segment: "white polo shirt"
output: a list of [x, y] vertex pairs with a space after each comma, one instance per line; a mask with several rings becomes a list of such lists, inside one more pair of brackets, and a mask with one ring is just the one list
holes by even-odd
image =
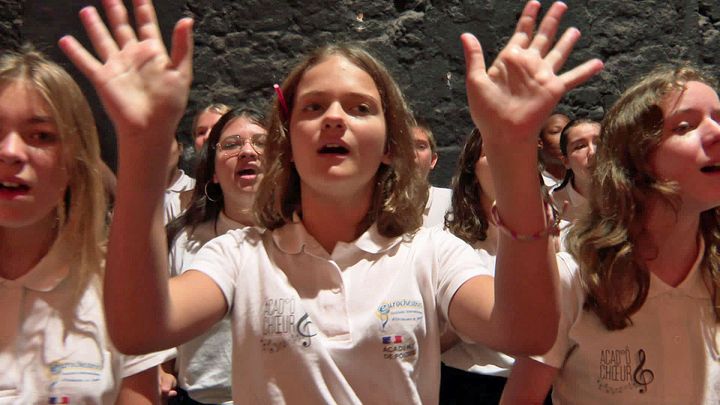
[[452, 190], [450, 189], [431, 186], [428, 192], [428, 197], [423, 214], [423, 227], [433, 227], [437, 226], [444, 227], [444, 220], [446, 212], [450, 209], [451, 205]]
[[491, 274], [471, 247], [452, 235], [440, 229], [421, 229], [413, 236], [387, 238], [380, 235], [374, 225], [353, 243], [339, 242], [330, 256], [306, 230], [301, 222], [295, 222], [274, 231], [264, 231], [254, 228], [235, 230], [211, 241], [199, 252], [192, 266], [213, 278], [223, 292], [233, 313], [233, 398], [236, 404], [281, 403], [402, 404], [438, 403], [440, 354], [439, 335], [447, 323], [448, 306], [456, 290], [471, 277]]
[[[514, 363], [514, 358], [491, 349], [484, 345], [475, 343], [465, 339], [459, 342], [451, 348], [442, 353], [441, 360], [447, 366], [477, 374], [494, 376], [507, 377]], [[488, 253], [488, 251], [482, 248], [482, 242], [478, 242], [474, 247], [478, 255], [487, 268], [491, 270], [494, 275], [495, 263], [495, 256]]]
[[[203, 334], [178, 347], [176, 365], [179, 386], [188, 392], [192, 399], [201, 403], [214, 404], [229, 403], [232, 399], [231, 387], [232, 353], [232, 338], [231, 319], [228, 315]], [[170, 275], [175, 276], [184, 272], [202, 246], [212, 239], [225, 233], [229, 230], [242, 228], [244, 225], [229, 218], [221, 212], [217, 221], [209, 221], [198, 225], [193, 233], [189, 235], [189, 228], [185, 228], [178, 236], [170, 253]]]
[[639, 311], [631, 316], [633, 325], [621, 330], [608, 331], [593, 312], [583, 310], [584, 294], [579, 282], [576, 263], [568, 253], [559, 253], [558, 262], [563, 290], [562, 313], [557, 340], [550, 352], [534, 359], [560, 369], [553, 386], [553, 402], [559, 404], [720, 404], [720, 368], [718, 324], [715, 319], [708, 290], [703, 281], [702, 271], [699, 267], [702, 253], [684, 281], [674, 289], [652, 274], [649, 293], [646, 302]]
[[[133, 375], [163, 362], [167, 357], [167, 352], [144, 356], [124, 356], [114, 349], [106, 332], [101, 295], [101, 284], [99, 276], [93, 274], [85, 291], [77, 291], [76, 270], [72, 269], [73, 258], [78, 252], [70, 248], [61, 236], [42, 260], [25, 275], [15, 280], [0, 279], [0, 390], [0, 404], [37, 404], [60, 403], [83, 404], [113, 404], [118, 394], [122, 378]], [[79, 301], [74, 306], [72, 297], [79, 292]]]
[[179, 178], [165, 191], [164, 204], [164, 223], [167, 224], [173, 219], [179, 216], [183, 211], [181, 204], [180, 195], [183, 191], [192, 190], [195, 186], [195, 180], [186, 174], [181, 170], [178, 169], [180, 173]]

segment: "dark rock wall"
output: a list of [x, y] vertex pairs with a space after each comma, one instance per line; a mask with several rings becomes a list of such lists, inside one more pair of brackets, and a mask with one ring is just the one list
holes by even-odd
[[[522, 1], [496, 0], [339, 0], [335, 1], [205, 0], [164, 1], [156, 3], [164, 34], [168, 37], [175, 21], [186, 14], [195, 18], [195, 78], [189, 105], [190, 112], [210, 102], [261, 106], [273, 98], [272, 84], [281, 81], [295, 60], [308, 50], [325, 43], [337, 41], [353, 41], [361, 43], [387, 64], [406, 93], [407, 98], [417, 114], [429, 120], [440, 144], [440, 161], [431, 178], [435, 184], [447, 185], [464, 138], [471, 128], [464, 92], [464, 64], [458, 35], [466, 31], [475, 33], [481, 40], [489, 63], [512, 32]], [[720, 2], [715, 0], [568, 0], [569, 8], [564, 27], [577, 26], [584, 34], [568, 64], [573, 66], [588, 58], [599, 57], [607, 63], [605, 71], [585, 85], [569, 93], [558, 108], [572, 115], [587, 115], [598, 119], [627, 85], [659, 63], [677, 60], [689, 61], [707, 68], [717, 76], [720, 53]], [[67, 63], [54, 44], [62, 34], [72, 33], [84, 39], [76, 14], [82, 5], [99, 1], [0, 0], [0, 38], [3, 48], [12, 48], [22, 41], [31, 41], [68, 67]], [[104, 157], [112, 164], [116, 158], [111, 126], [99, 111], [98, 119], [103, 139]], [[192, 114], [188, 113], [179, 130], [188, 141]], [[94, 95], [83, 80], [79, 79], [93, 99]]]

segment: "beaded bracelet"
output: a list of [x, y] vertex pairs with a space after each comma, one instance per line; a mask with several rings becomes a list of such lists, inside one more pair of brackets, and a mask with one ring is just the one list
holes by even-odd
[[546, 217], [545, 221], [546, 225], [542, 230], [530, 235], [519, 234], [513, 230], [509, 229], [501, 219], [498, 212], [496, 202], [493, 202], [491, 209], [492, 218], [497, 228], [501, 231], [515, 240], [526, 241], [532, 241], [537, 240], [549, 235], [555, 236], [559, 235], [559, 228], [560, 218], [554, 214], [554, 212], [550, 204], [544, 201], [544, 205]]

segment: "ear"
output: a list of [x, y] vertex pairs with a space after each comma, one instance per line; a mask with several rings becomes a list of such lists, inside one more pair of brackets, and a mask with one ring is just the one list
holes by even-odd
[[567, 157], [562, 155], [561, 160], [562, 163], [566, 169], [570, 169], [569, 165], [569, 161]]
[[544, 145], [543, 141], [541, 137], [538, 137], [538, 141], [537, 146], [539, 150], [542, 150]]
[[438, 159], [438, 155], [437, 153], [433, 153], [432, 156], [431, 164], [430, 165], [430, 169], [433, 170], [436, 164]]
[[216, 184], [220, 182], [219, 181], [217, 177], [217, 174], [213, 174], [212, 181], [212, 182]]

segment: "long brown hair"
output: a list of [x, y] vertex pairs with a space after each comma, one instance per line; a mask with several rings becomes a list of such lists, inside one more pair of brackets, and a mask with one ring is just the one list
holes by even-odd
[[468, 137], [462, 150], [460, 157], [451, 185], [452, 191], [451, 208], [445, 216], [445, 226], [452, 233], [470, 244], [486, 239], [489, 225], [488, 219], [481, 203], [481, 196], [484, 192], [477, 178], [475, 166], [482, 153], [483, 143], [479, 130], [475, 127]]
[[[658, 199], [677, 209], [679, 200], [675, 184], [655, 178], [650, 163], [650, 157], [662, 140], [663, 117], [662, 102], [671, 93], [683, 90], [688, 81], [698, 81], [716, 88], [714, 81], [695, 68], [686, 66], [658, 68], [626, 91], [609, 111], [602, 123], [601, 140], [596, 153], [592, 190], [589, 200], [590, 214], [580, 219], [571, 231], [568, 238], [569, 250], [578, 260], [582, 282], [587, 294], [586, 308], [594, 312], [609, 330], [623, 329], [631, 324], [630, 316], [642, 307], [649, 293], [650, 274], [637, 247], [640, 242], [646, 243], [644, 223], [644, 215], [651, 200]], [[720, 257], [717, 250], [720, 245], [720, 209], [716, 208], [701, 213], [700, 230], [705, 242], [702, 264], [714, 301], [720, 284]], [[716, 317], [720, 316], [716, 305]]]
[[266, 150], [263, 156], [263, 162], [266, 172], [256, 195], [255, 206], [259, 224], [269, 229], [276, 229], [291, 221], [293, 213], [300, 211], [300, 177], [293, 163], [288, 128], [298, 85], [305, 72], [331, 56], [340, 55], [370, 75], [380, 94], [387, 130], [387, 150], [392, 161], [389, 165], [381, 164], [376, 175], [371, 206], [360, 228], [364, 230], [375, 222], [380, 233], [388, 238], [417, 230], [422, 222], [422, 214], [428, 191], [426, 180], [422, 178], [416, 169], [412, 136], [410, 126], [412, 119], [400, 89], [382, 64], [367, 52], [356, 46], [341, 44], [321, 47], [302, 60], [290, 73], [281, 87], [287, 106], [287, 114], [276, 99], [271, 113]]

